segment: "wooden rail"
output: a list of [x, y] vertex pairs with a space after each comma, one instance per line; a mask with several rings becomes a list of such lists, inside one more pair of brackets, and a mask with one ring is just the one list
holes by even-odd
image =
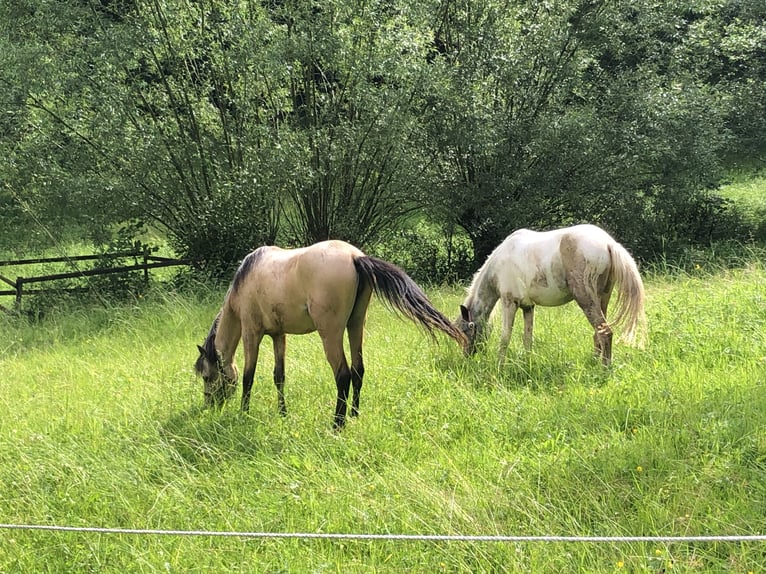
[[[85, 287], [53, 288], [25, 288], [26, 285], [66, 279], [84, 278], [94, 276], [140, 271], [144, 271], [144, 279], [148, 281], [150, 269], [184, 265], [188, 265], [190, 261], [186, 260], [150, 255], [147, 250], [141, 252], [124, 252], [108, 254], [64, 257], [37, 258], [18, 260], [8, 260], [0, 261], [0, 267], [21, 266], [25, 265], [82, 261], [90, 261], [107, 259], [142, 258], [142, 263], [117, 267], [88, 269], [84, 270], [27, 277], [17, 276], [14, 280], [0, 274], [0, 282], [9, 285], [12, 289], [0, 290], [0, 296], [15, 296], [15, 310], [21, 310], [22, 295], [47, 292], [82, 291]], [[5, 307], [0, 305], [0, 311], [10, 311]]]

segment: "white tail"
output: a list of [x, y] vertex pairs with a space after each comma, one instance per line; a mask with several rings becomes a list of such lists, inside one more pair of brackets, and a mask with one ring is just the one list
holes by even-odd
[[637, 266], [634, 260], [623, 246], [616, 242], [609, 246], [612, 262], [612, 277], [617, 286], [617, 305], [616, 314], [610, 325], [624, 327], [620, 340], [643, 348], [647, 333], [647, 324], [644, 307], [645, 291]]

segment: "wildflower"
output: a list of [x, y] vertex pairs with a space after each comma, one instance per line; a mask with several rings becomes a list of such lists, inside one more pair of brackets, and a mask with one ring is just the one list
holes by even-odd
[[618, 569], [620, 569], [624, 567], [624, 563], [621, 559], [620, 561], [618, 561], [616, 565]]
[[640, 465], [636, 467], [636, 472], [640, 473], [644, 471], [643, 470], [642, 465], [641, 467]]

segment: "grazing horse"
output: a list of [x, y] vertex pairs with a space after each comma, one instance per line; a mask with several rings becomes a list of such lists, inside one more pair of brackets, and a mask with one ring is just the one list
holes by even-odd
[[[351, 416], [357, 415], [364, 371], [362, 352], [363, 330], [372, 292], [383, 298], [384, 302], [418, 324], [434, 337], [433, 329], [441, 330], [465, 347], [465, 338], [442, 313], [433, 307], [424, 293], [406, 273], [390, 263], [368, 256], [352, 245], [339, 241], [325, 241], [308, 247], [288, 250], [272, 246], [261, 247], [245, 257], [235, 274], [222, 306], [203, 345], [198, 347], [200, 354], [194, 368], [204, 381], [205, 405], [218, 407], [235, 392], [238, 374], [234, 361], [235, 352], [241, 339], [245, 350], [241, 409], [247, 412], [261, 340], [266, 334], [272, 338], [275, 358], [274, 376], [280, 414], [286, 414], [284, 393], [286, 334], [304, 334], [317, 331], [321, 337], [326, 358], [332, 368], [337, 388], [337, 398], [334, 421], [335, 428], [344, 427], [350, 386], [354, 386]], [[351, 361], [350, 369], [342, 346], [344, 329], [348, 332]]]
[[[558, 306], [575, 300], [583, 311], [594, 330], [594, 352], [607, 367], [611, 362], [612, 327], [625, 324], [622, 339], [632, 343], [640, 326], [645, 331], [644, 287], [635, 262], [628, 252], [605, 231], [593, 225], [578, 225], [571, 227], [544, 232], [520, 229], [511, 234], [493, 251], [474, 277], [455, 324], [466, 336], [469, 343], [466, 348], [469, 354], [475, 352], [475, 343], [487, 337], [486, 321], [499, 298], [502, 302], [503, 323], [498, 360], [503, 364], [518, 307], [522, 309], [525, 323], [523, 342], [527, 351], [531, 348], [535, 305]], [[617, 284], [617, 314], [610, 323], [606, 318], [608, 305], [614, 285]]]

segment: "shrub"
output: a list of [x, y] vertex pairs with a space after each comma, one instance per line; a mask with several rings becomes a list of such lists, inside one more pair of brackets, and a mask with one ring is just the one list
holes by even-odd
[[413, 225], [399, 230], [390, 235], [387, 239], [376, 244], [370, 249], [370, 253], [397, 264], [417, 281], [432, 284], [452, 283], [470, 277], [473, 265], [473, 252], [470, 239], [465, 234], [425, 221], [419, 221]]

